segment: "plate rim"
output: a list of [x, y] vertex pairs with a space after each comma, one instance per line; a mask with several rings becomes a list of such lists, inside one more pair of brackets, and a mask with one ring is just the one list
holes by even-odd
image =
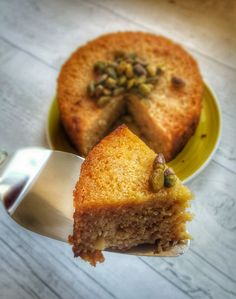
[[49, 119], [53, 105], [55, 100], [56, 100], [56, 96], [54, 96], [49, 106], [49, 109], [48, 109], [45, 121], [45, 129], [46, 141], [50, 149], [55, 150], [55, 149], [51, 141], [50, 135], [49, 131], [50, 133], [49, 124]]
[[[208, 89], [208, 90], [212, 95], [214, 102], [218, 112], [219, 118], [219, 124], [218, 133], [214, 147], [210, 154], [201, 166], [192, 174], [183, 180], [182, 179], [182, 183], [186, 184], [193, 180], [195, 178], [208, 166], [220, 144], [222, 135], [222, 113], [220, 104], [215, 92], [213, 90], [206, 80], [203, 81], [204, 87]], [[55, 148], [51, 140], [49, 130], [50, 132], [49, 125], [49, 119], [53, 105], [56, 99], [56, 96], [54, 96], [52, 101], [50, 104], [47, 114], [45, 130], [47, 143], [50, 149], [55, 150]], [[82, 156], [78, 155], [76, 155], [80, 157]]]
[[191, 175], [182, 181], [184, 184], [188, 183], [194, 179], [196, 177], [208, 166], [214, 155], [219, 146], [221, 140], [222, 134], [222, 113], [219, 101], [215, 93], [208, 83], [204, 80], [204, 84], [205, 86], [212, 95], [219, 115], [219, 126], [217, 138], [213, 149], [208, 157], [202, 165]]

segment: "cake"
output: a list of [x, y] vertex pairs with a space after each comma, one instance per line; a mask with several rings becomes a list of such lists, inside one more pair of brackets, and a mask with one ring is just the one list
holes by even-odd
[[[154, 151], [163, 153], [167, 161], [173, 159], [181, 150], [194, 133], [198, 123], [201, 111], [201, 105], [203, 90], [203, 82], [196, 62], [193, 57], [184, 50], [181, 46], [166, 38], [149, 33], [137, 32], [120, 32], [109, 34], [99, 37], [76, 50], [62, 67], [58, 80], [57, 97], [62, 123], [70, 139], [80, 155], [86, 156], [89, 152], [107, 133], [116, 120], [125, 113], [132, 117], [134, 125], [130, 126], [131, 131], [135, 127], [135, 131]], [[142, 60], [146, 62], [152, 73], [152, 66], [156, 66], [155, 83], [147, 84], [153, 88], [143, 98], [139, 98], [135, 93], [128, 97], [124, 94], [117, 94], [121, 88], [117, 92], [112, 92], [111, 99], [106, 105], [99, 106], [97, 102], [87, 91], [90, 82], [95, 79], [94, 74], [94, 67], [101, 61], [112, 65], [116, 62], [114, 56], [119, 51], [129, 54], [135, 54], [138, 59], [138, 64], [142, 64]], [[135, 60], [131, 61], [132, 67], [136, 67], [135, 77], [139, 77], [139, 67], [134, 66]], [[114, 73], [108, 73], [112, 80]], [[111, 79], [109, 87], [113, 88]], [[132, 57], [129, 55], [129, 62]], [[103, 97], [104, 101], [108, 97]]]
[[124, 125], [122, 125], [108, 135], [90, 151], [81, 168], [80, 177], [74, 191], [74, 228], [73, 235], [70, 239], [75, 256], [79, 256], [93, 265], [104, 260], [102, 250], [107, 249], [124, 251], [141, 244], [154, 244], [157, 251], [167, 250], [172, 246], [180, 243], [190, 238], [186, 228], [186, 222], [191, 220], [191, 215], [187, 210], [192, 195], [188, 188], [181, 183], [172, 170], [167, 167], [161, 154], [158, 155], [153, 151]]

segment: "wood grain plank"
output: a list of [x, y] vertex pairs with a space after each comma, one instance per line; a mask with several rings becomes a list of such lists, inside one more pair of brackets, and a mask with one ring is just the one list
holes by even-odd
[[[11, 43], [40, 58], [50, 65], [59, 68], [71, 52], [80, 45], [84, 43], [105, 31], [114, 31], [126, 28], [131, 30], [138, 27], [130, 24], [126, 21], [122, 21], [119, 17], [114, 17], [114, 14], [108, 14], [102, 9], [98, 9], [96, 5], [82, 2], [84, 1], [65, 1], [61, 0], [57, 1], [50, 0], [32, 1], [26, 0], [20, 1], [14, 0], [9, 3], [5, 1], [0, 3], [0, 8], [1, 12], [0, 19], [0, 25], [1, 31], [0, 36]], [[89, 21], [93, 18], [93, 22]]]
[[[196, 52], [200, 52], [212, 59], [226, 64], [229, 68], [236, 67], [236, 55], [234, 50], [236, 46], [235, 32], [236, 28], [235, 22], [236, 8], [234, 1], [229, 1], [223, 4], [221, 0], [215, 1], [209, 0], [200, 5], [197, 1], [174, 1], [174, 4], [167, 1], [160, 1], [148, 0], [148, 4], [140, 0], [136, 1], [107, 1], [102, 0], [98, 1], [91, 0], [87, 1], [56, 1], [50, 0], [32, 1], [26, 0], [19, 2], [15, 0], [10, 2], [1, 2], [2, 19], [0, 16], [1, 35], [18, 45], [26, 47], [32, 55], [40, 51], [41, 58], [46, 62], [50, 58], [50, 63], [57, 66], [65, 60], [59, 56], [63, 55], [65, 59], [69, 53], [81, 44], [94, 37], [107, 31], [126, 30], [145, 30], [163, 34], [170, 37]], [[205, 9], [209, 9], [207, 15], [203, 13]], [[51, 56], [47, 55], [51, 49]], [[63, 35], [63, 42], [60, 41]], [[93, 18], [93, 22], [88, 21]], [[69, 51], [65, 53], [69, 46]]]
[[1, 257], [0, 273], [4, 273], [4, 275], [0, 275], [1, 296], [1, 298], [6, 298], [13, 299], [17, 296], [15, 295], [18, 294], [19, 298], [23, 298], [27, 299], [34, 298], [39, 298], [37, 294], [29, 288], [24, 285], [21, 281], [17, 281], [20, 279], [15, 279], [14, 275], [12, 275], [12, 265], [7, 259], [2, 256]]
[[7, 47], [7, 54], [11, 53], [11, 58], [0, 60], [0, 75], [1, 97], [1, 114], [0, 118], [1, 144], [6, 150], [11, 152], [20, 147], [39, 145], [47, 146], [45, 139], [45, 125], [47, 116], [47, 112], [54, 93], [57, 73], [53, 69], [46, 67], [41, 63], [24, 53], [13, 48], [0, 40], [0, 48]]
[[[5, 242], [0, 236], [0, 256], [7, 251], [10, 255], [11, 260], [20, 273], [25, 273], [26, 281], [17, 275], [17, 280], [24, 283], [26, 287], [32, 286], [37, 290], [40, 298], [51, 298], [52, 294], [48, 295], [46, 287], [38, 286], [39, 283], [47, 281], [50, 286], [63, 298], [95, 298], [131, 298], [135, 294], [135, 298], [151, 298], [161, 288], [163, 288], [161, 294], [167, 298], [171, 297], [171, 294], [175, 293], [175, 298], [188, 298], [185, 293], [174, 286], [161, 276], [151, 270], [137, 258], [124, 255], [106, 254], [106, 263], [93, 268], [89, 265], [77, 259], [73, 260], [71, 249], [67, 244], [41, 237], [21, 229], [4, 217], [3, 211], [0, 210], [0, 229], [4, 236]], [[141, 283], [144, 272], [149, 277]], [[11, 249], [15, 246], [14, 252], [7, 250], [7, 246]], [[36, 280], [35, 275], [39, 278], [41, 278], [39, 282]], [[26, 259], [29, 264], [24, 264]], [[2, 275], [0, 272], [0, 281]]]
[[236, 68], [236, 53], [235, 55], [236, 41], [235, 35], [236, 29], [236, 25], [235, 21], [236, 15], [236, 5], [235, 1], [208, 0], [200, 4], [199, 1], [193, 0], [188, 1], [180, 0], [167, 1], [161, 0], [162, 1], [149, 0], [145, 1], [139, 0], [135, 1], [115, 0], [89, 0], [94, 4], [98, 5], [108, 11], [125, 18], [132, 23], [137, 24], [144, 24], [143, 29], [163, 34], [170, 37], [183, 44], [194, 51], [205, 55], [214, 60], [222, 63], [231, 68]]
[[231, 278], [236, 282], [235, 275], [236, 267], [231, 267], [231, 263], [236, 261], [236, 220], [234, 216], [236, 211], [235, 194], [236, 190], [235, 181], [235, 176], [215, 163], [211, 163], [198, 179], [195, 180], [189, 184], [190, 188], [196, 193], [197, 199], [193, 201], [192, 207], [196, 216], [190, 227], [193, 231], [194, 239], [192, 249], [203, 257], [214, 266]]
[[[65, 271], [65, 267], [63, 267], [58, 263], [55, 262], [53, 255], [48, 257], [47, 250], [43, 250], [35, 240], [30, 240], [19, 227], [14, 226], [13, 223], [1, 222], [1, 227], [3, 232], [7, 233], [9, 237], [5, 236], [6, 241], [1, 237], [0, 239], [2, 251], [8, 252], [8, 257], [12, 260], [11, 264], [15, 266], [19, 274], [24, 275], [21, 277], [17, 276], [14, 278], [23, 283], [24, 285], [28, 287], [32, 286], [36, 291], [40, 298], [90, 298], [94, 297], [101, 298], [105, 297], [109, 298], [113, 298], [112, 296], [108, 296], [107, 292], [106, 292], [87, 277], [78, 276], [76, 280], [76, 286], [78, 286], [77, 291], [71, 283], [75, 277], [70, 274], [70, 271]], [[63, 256], [57, 255], [63, 259]], [[54, 255], [58, 254], [54, 251]]]
[[[170, 281], [176, 285], [192, 298], [207, 298], [211, 299], [216, 298], [235, 298], [235, 285], [229, 287], [228, 285], [224, 286], [225, 279], [223, 279], [223, 286], [219, 276], [215, 271], [214, 273], [209, 275], [211, 269], [207, 267], [202, 267], [201, 261], [193, 258], [191, 254], [187, 253], [185, 257], [178, 258], [179, 263], [171, 261], [167, 259], [163, 261], [158, 261], [157, 259], [151, 260], [153, 259], [142, 258], [143, 262], [148, 265], [155, 272], [159, 272]], [[195, 275], [191, 274], [195, 272]]]

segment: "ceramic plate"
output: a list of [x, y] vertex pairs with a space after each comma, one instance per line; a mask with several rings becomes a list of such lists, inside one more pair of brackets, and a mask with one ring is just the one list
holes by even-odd
[[[197, 175], [206, 167], [213, 155], [219, 143], [221, 132], [221, 118], [220, 107], [214, 94], [210, 88], [205, 84], [203, 100], [203, 106], [199, 123], [196, 131], [184, 148], [177, 156], [175, 159], [168, 163], [175, 171], [179, 178], [186, 183]], [[56, 150], [65, 151], [76, 153], [76, 151], [69, 141], [64, 131], [60, 122], [59, 113], [56, 99], [54, 99], [50, 108], [47, 121], [47, 126], [46, 130], [48, 143], [51, 148]]]

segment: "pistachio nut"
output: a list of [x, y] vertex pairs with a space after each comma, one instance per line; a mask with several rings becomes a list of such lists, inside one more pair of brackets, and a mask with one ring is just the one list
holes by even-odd
[[177, 178], [174, 172], [171, 168], [167, 168], [164, 172], [164, 186], [168, 188], [171, 187], [173, 187], [175, 185]]
[[108, 77], [105, 83], [106, 87], [110, 89], [113, 89], [116, 85], [116, 80], [110, 77]]
[[175, 185], [176, 181], [176, 176], [174, 174], [170, 174], [170, 175], [164, 177], [164, 186], [168, 188], [171, 187], [173, 187]]
[[89, 96], [93, 97], [95, 94], [95, 85], [94, 81], [91, 81], [89, 84], [87, 89], [88, 91]]
[[156, 66], [152, 64], [148, 64], [150, 65], [147, 65], [146, 70], [147, 68], [148, 75], [152, 77], [156, 75]]
[[177, 89], [179, 89], [185, 86], [185, 81], [182, 79], [176, 76], [172, 76], [171, 81], [171, 82], [174, 88], [175, 87]]
[[134, 74], [133, 70], [133, 66], [129, 63], [127, 64], [126, 65], [125, 73], [127, 77], [128, 78], [132, 78]]
[[163, 171], [165, 168], [165, 159], [163, 154], [162, 153], [158, 153], [156, 157], [153, 162], [153, 170], [157, 169], [158, 168], [162, 169]]
[[108, 96], [112, 94], [112, 91], [106, 88], [104, 88], [103, 91], [103, 95], [104, 95]]
[[104, 82], [105, 82], [105, 81], [108, 77], [108, 75], [106, 74], [103, 74], [99, 75], [97, 78], [96, 76], [95, 83], [96, 85], [101, 84]]
[[103, 107], [108, 104], [111, 100], [112, 98], [109, 96], [102, 96], [98, 99], [97, 103], [99, 107]]
[[117, 74], [115, 68], [114, 68], [110, 66], [108, 67], [107, 67], [105, 71], [106, 71], [106, 72], [111, 78], [116, 79], [117, 78]]
[[113, 90], [113, 95], [116, 96], [121, 94], [124, 93], [125, 89], [124, 87], [118, 87]]
[[134, 69], [135, 74], [139, 76], [146, 76], [147, 74], [147, 72], [145, 68], [140, 64], [135, 64], [133, 69]]
[[143, 83], [144, 84], [140, 84], [138, 88], [139, 93], [143, 96], [147, 96], [149, 95], [151, 91], [153, 86], [151, 84], [147, 84]]
[[119, 75], [124, 74], [126, 70], [126, 65], [128, 64], [124, 61], [122, 61], [117, 65], [116, 70]]
[[141, 76], [137, 78], [136, 79], [137, 85], [144, 83], [145, 83], [147, 78], [145, 77], [147, 76]]
[[127, 81], [127, 89], [130, 89], [134, 86], [135, 82], [135, 78], [133, 78]]
[[121, 76], [118, 80], [118, 82], [117, 82], [119, 86], [124, 86], [126, 84], [127, 80], [126, 76]]
[[164, 173], [166, 176], [171, 174], [175, 174], [172, 168], [168, 168], [164, 171], [166, 172]]
[[116, 68], [118, 66], [118, 62], [114, 61], [108, 63], [108, 67]]
[[152, 172], [150, 176], [149, 181], [151, 187], [154, 192], [158, 192], [162, 187], [163, 189], [164, 183], [164, 171], [162, 169], [158, 168], [156, 169]]
[[94, 67], [94, 71], [98, 73], [103, 73], [104, 69], [105, 71], [106, 66], [106, 62], [100, 61], [99, 61], [95, 63]]
[[104, 87], [101, 85], [97, 85], [95, 89], [95, 97], [97, 97], [97, 98], [103, 95], [103, 93]]

